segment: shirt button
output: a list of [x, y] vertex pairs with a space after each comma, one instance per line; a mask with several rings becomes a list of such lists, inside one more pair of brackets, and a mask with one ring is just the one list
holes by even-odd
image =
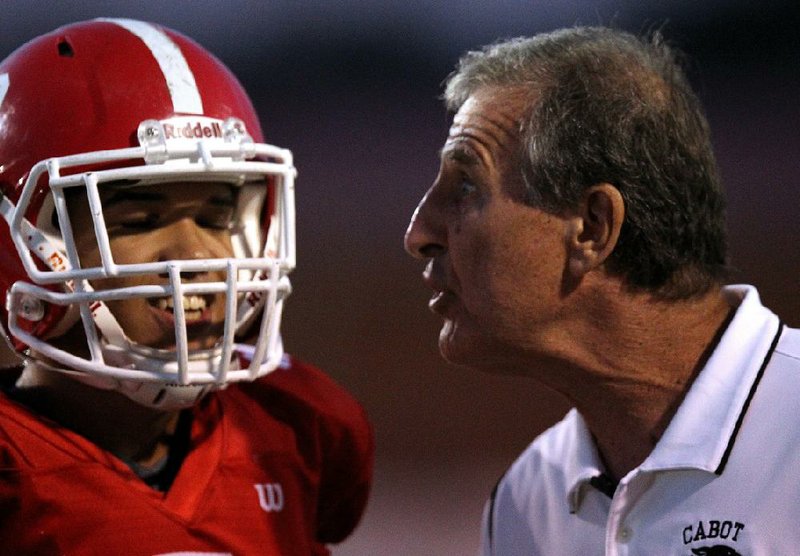
[[632, 533], [631, 529], [627, 526], [623, 526], [618, 533], [618, 537], [619, 541], [624, 543], [630, 540]]

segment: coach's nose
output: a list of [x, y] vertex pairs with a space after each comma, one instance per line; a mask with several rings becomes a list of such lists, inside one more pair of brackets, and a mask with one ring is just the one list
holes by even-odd
[[439, 207], [436, 183], [426, 193], [420, 201], [411, 218], [405, 234], [404, 245], [407, 252], [412, 256], [419, 259], [432, 258], [444, 254], [447, 250], [446, 228], [442, 213]]

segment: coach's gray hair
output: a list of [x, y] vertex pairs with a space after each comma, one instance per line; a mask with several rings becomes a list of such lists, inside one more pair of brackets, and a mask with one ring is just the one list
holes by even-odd
[[576, 204], [585, 188], [603, 181], [616, 185], [625, 200], [626, 214], [618, 244], [607, 264], [608, 271], [624, 276], [630, 288], [648, 290], [664, 298], [677, 299], [702, 294], [725, 278], [727, 267], [724, 203], [704, 112], [677, 61], [675, 51], [667, 46], [658, 32], [646, 40], [609, 28], [588, 27], [566, 29], [529, 38], [515, 38], [465, 54], [446, 82], [445, 103], [453, 113], [477, 90], [485, 87], [525, 93], [529, 102], [520, 117], [520, 170], [527, 187], [527, 203], [552, 212], [562, 212]]

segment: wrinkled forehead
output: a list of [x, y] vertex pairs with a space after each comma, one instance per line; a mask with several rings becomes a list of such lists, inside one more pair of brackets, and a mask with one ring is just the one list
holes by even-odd
[[498, 162], [497, 158], [517, 154], [521, 129], [522, 116], [527, 105], [527, 96], [514, 89], [508, 89], [483, 87], [471, 94], [455, 114], [442, 153], [445, 157], [454, 152], [474, 150], [481, 156], [488, 156]]

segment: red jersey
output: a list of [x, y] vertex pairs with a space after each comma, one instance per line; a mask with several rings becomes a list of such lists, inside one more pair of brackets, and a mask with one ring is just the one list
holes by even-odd
[[365, 506], [372, 474], [373, 434], [362, 409], [352, 397], [318, 369], [286, 357], [285, 364], [256, 382], [236, 384], [210, 395], [194, 408], [189, 450], [171, 487], [165, 494], [149, 487], [123, 462], [81, 436], [40, 417], [0, 393], [0, 555], [85, 555], [150, 556], [175, 554], [210, 555], [329, 555], [326, 544], [341, 541], [355, 528]]

